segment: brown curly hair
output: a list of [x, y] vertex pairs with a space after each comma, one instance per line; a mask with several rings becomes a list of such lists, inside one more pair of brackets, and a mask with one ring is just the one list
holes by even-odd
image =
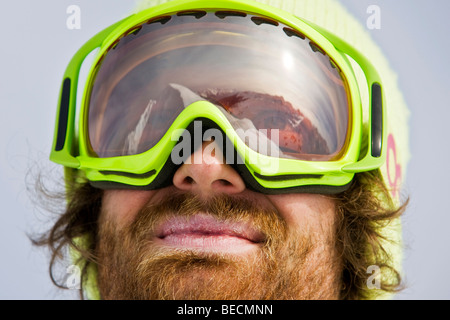
[[[346, 191], [336, 195], [328, 196], [335, 200], [337, 217], [336, 230], [337, 237], [336, 245], [341, 255], [343, 263], [342, 284], [340, 298], [344, 300], [351, 300], [372, 298], [377, 295], [367, 287], [369, 266], [376, 266], [382, 270], [377, 294], [399, 292], [404, 287], [399, 271], [393, 263], [392, 258], [385, 247], [385, 243], [394, 240], [386, 238], [382, 231], [389, 224], [400, 217], [405, 210], [408, 200], [398, 207], [394, 206], [390, 199], [389, 191], [383, 182], [378, 169], [370, 172], [356, 174], [350, 188]], [[89, 269], [96, 266], [96, 251], [98, 236], [98, 220], [102, 202], [103, 190], [92, 187], [89, 183], [78, 183], [57, 196], [43, 187], [40, 178], [36, 190], [41, 194], [41, 199], [71, 199], [67, 204], [63, 213], [58, 214], [57, 219], [50, 230], [35, 237], [30, 237], [34, 245], [48, 247], [50, 251], [49, 273], [52, 281], [57, 287], [66, 288], [66, 279], [57, 275], [58, 263], [67, 258], [67, 249], [70, 248], [79, 253], [79, 261], [75, 261], [81, 268], [80, 298], [84, 299], [83, 288]], [[82, 246], [77, 239], [81, 238], [85, 239]]]

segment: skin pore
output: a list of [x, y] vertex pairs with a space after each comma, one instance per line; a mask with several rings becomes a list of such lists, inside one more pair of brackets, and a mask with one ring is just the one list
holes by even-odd
[[221, 162], [212, 154], [204, 153], [206, 142], [202, 150], [202, 163], [193, 163], [189, 160], [179, 167], [173, 177], [173, 185], [162, 189], [147, 191], [125, 190], [109, 190], [104, 193], [99, 223], [98, 266], [98, 282], [102, 298], [109, 299], [333, 299], [339, 298], [342, 269], [335, 231], [336, 214], [334, 201], [324, 195], [301, 194], [266, 195], [248, 190], [239, 174], [230, 166]]

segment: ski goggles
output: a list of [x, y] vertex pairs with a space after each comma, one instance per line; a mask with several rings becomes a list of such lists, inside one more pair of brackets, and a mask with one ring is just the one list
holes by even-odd
[[[369, 61], [354, 48], [328, 31], [281, 10], [251, 1], [181, 1], [175, 0], [133, 15], [98, 33], [77, 52], [66, 69], [60, 95], [51, 160], [66, 167], [71, 178], [81, 171], [95, 187], [104, 188], [156, 189], [169, 185], [174, 172], [206, 140], [219, 149], [225, 162], [236, 169], [250, 188], [259, 192], [276, 194], [293, 192], [336, 193], [347, 189], [355, 173], [378, 169], [385, 162], [386, 121], [380, 77]], [[89, 71], [81, 98], [77, 104], [78, 79], [83, 61], [93, 50], [98, 50]], [[368, 83], [357, 83], [351, 60], [359, 65]], [[368, 125], [363, 125], [363, 105], [368, 105]], [[362, 101], [361, 89], [368, 91], [368, 101]]]

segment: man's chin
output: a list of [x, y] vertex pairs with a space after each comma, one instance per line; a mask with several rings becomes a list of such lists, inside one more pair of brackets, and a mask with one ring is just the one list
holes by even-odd
[[187, 251], [180, 255], [173, 255], [172, 257], [164, 258], [155, 263], [151, 277], [155, 283], [151, 286], [154, 288], [159, 288], [157, 295], [152, 297], [152, 299], [245, 299], [255, 298], [255, 293], [251, 293], [251, 284], [261, 283], [263, 279], [253, 270], [250, 257], [243, 258], [238, 256], [225, 253], [209, 252]]
[[[218, 299], [222, 300], [231, 299], [264, 299], [265, 292], [259, 284], [266, 283], [270, 276], [269, 269], [275, 270], [267, 264], [263, 269], [260, 262], [268, 260], [261, 257], [261, 253], [255, 254], [237, 255], [224, 252], [183, 249], [176, 249], [165, 247], [157, 247], [139, 263], [128, 261], [136, 266], [134, 274], [128, 274], [128, 278], [119, 278], [113, 283], [109, 282], [108, 289], [102, 293], [114, 299], [120, 298], [145, 299], [206, 299], [211, 300]], [[133, 268], [129, 268], [130, 273]], [[122, 282], [122, 279], [128, 283]]]

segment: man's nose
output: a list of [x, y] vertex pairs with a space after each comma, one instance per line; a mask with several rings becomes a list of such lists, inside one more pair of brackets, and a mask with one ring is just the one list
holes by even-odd
[[213, 142], [203, 142], [202, 147], [197, 150], [178, 168], [173, 177], [173, 182], [174, 186], [181, 190], [190, 191], [199, 195], [205, 197], [220, 193], [235, 194], [239, 193], [245, 190], [245, 184], [240, 175], [229, 165], [225, 163], [220, 148], [211, 144], [215, 144], [214, 140]]

